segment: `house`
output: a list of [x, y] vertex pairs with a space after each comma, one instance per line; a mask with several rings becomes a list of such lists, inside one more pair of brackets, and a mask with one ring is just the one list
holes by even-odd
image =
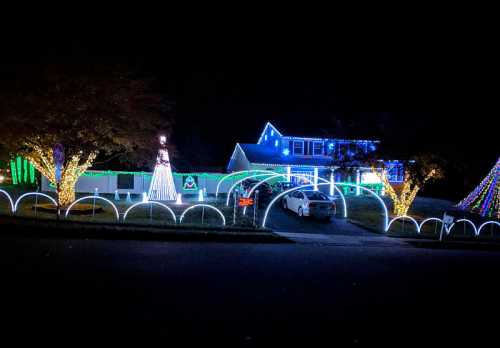
[[[269, 170], [281, 173], [295, 174], [289, 180], [298, 183], [303, 183], [320, 177], [337, 182], [347, 182], [370, 186], [375, 189], [381, 190], [381, 184], [377, 176], [373, 174], [371, 168], [356, 167], [349, 175], [336, 170], [335, 160], [343, 156], [354, 157], [360, 154], [368, 154], [375, 151], [380, 142], [376, 140], [351, 140], [335, 138], [309, 137], [285, 135], [272, 124], [267, 122], [256, 144], [237, 143], [229, 161], [227, 168], [228, 172], [233, 172], [245, 170]], [[403, 180], [403, 164], [396, 161], [389, 161], [390, 169], [387, 174], [390, 182], [399, 182]]]

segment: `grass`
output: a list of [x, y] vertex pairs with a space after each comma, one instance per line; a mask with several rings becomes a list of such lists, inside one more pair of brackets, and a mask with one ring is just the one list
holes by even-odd
[[[379, 233], [383, 231], [383, 210], [380, 204], [375, 198], [366, 196], [357, 197], [350, 196], [346, 198], [348, 209], [348, 218], [357, 224]], [[446, 200], [431, 198], [417, 197], [410, 209], [408, 215], [420, 222], [427, 218], [433, 217], [442, 218], [445, 211], [457, 219], [465, 218], [473, 221], [477, 227], [483, 222], [491, 219], [481, 219], [476, 215], [457, 210], [454, 206], [455, 203]], [[420, 236], [418, 235], [414, 223], [408, 220], [402, 219], [394, 222], [391, 226], [387, 234], [392, 236], [417, 237], [425, 237], [438, 238], [441, 228], [441, 223], [438, 221], [430, 221], [425, 223], [422, 227]], [[458, 239], [470, 239], [474, 238], [474, 229], [470, 224], [461, 222], [453, 227], [448, 237]], [[491, 225], [482, 232], [479, 239], [500, 239], [500, 227]], [[383, 198], [389, 212], [389, 221], [394, 217], [392, 214], [392, 202], [387, 198]]]
[[[92, 215], [92, 200], [90, 199], [74, 206], [67, 219], [62, 211], [60, 219], [78, 222], [105, 223], [117, 223], [115, 212], [111, 205], [101, 200], [96, 200], [96, 212]], [[149, 225], [160, 227], [167, 227], [176, 225], [170, 212], [159, 206], [153, 205], [142, 205], [136, 207], [127, 214], [126, 224]], [[16, 216], [46, 220], [57, 220], [56, 214], [47, 209], [51, 204], [46, 197], [27, 197], [21, 201], [16, 212]], [[181, 225], [187, 225], [198, 228], [219, 227], [223, 225], [222, 217], [214, 210], [203, 206], [186, 212]], [[233, 209], [220, 203], [204, 202], [214, 206], [221, 211], [226, 220], [226, 225], [233, 225]], [[101, 195], [101, 197], [107, 198], [115, 204], [120, 214], [120, 221], [123, 221], [123, 213], [132, 205], [125, 201], [123, 194], [119, 202], [114, 201], [114, 195]], [[234, 227], [248, 229], [253, 228], [251, 218], [243, 216], [238, 216]], [[178, 224], [181, 215], [189, 206], [198, 202], [180, 205], [168, 204], [175, 214]], [[10, 204], [3, 194], [0, 198], [0, 215], [11, 215]], [[23, 192], [14, 187], [3, 188], [11, 194], [14, 202]], [[143, 197], [133, 197], [133, 203], [139, 202]], [[89, 210], [88, 215], [78, 211], [82, 209]], [[35, 203], [38, 207], [42, 206], [46, 209], [34, 209]], [[78, 194], [77, 198], [87, 196]]]

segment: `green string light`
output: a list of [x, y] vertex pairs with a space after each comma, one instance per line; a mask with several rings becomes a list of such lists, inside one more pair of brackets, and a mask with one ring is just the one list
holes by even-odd
[[12, 181], [14, 185], [17, 185], [18, 183], [17, 174], [17, 170], [16, 165], [14, 160], [10, 160], [11, 171]]
[[29, 169], [30, 183], [33, 184], [35, 183], [35, 169], [32, 163], [30, 161], [29, 165]]
[[23, 177], [24, 181], [22, 182], [27, 183], [28, 181], [28, 163], [27, 159], [24, 159], [23, 162], [23, 167], [24, 179]]
[[22, 183], [22, 158], [19, 156], [17, 156], [16, 159], [17, 177], [17, 179], [18, 183]]

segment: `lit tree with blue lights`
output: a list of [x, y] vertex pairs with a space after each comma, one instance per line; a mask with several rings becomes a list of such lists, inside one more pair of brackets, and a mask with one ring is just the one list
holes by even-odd
[[490, 172], [472, 192], [457, 205], [461, 210], [468, 210], [477, 213], [483, 217], [491, 217], [500, 219], [500, 183], [499, 179], [500, 173], [500, 157]]

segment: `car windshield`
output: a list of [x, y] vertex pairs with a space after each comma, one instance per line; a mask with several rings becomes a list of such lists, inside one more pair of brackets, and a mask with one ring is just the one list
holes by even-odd
[[320, 192], [312, 191], [306, 191], [304, 192], [309, 200], [314, 200], [325, 201], [329, 200], [327, 196], [324, 194]]

